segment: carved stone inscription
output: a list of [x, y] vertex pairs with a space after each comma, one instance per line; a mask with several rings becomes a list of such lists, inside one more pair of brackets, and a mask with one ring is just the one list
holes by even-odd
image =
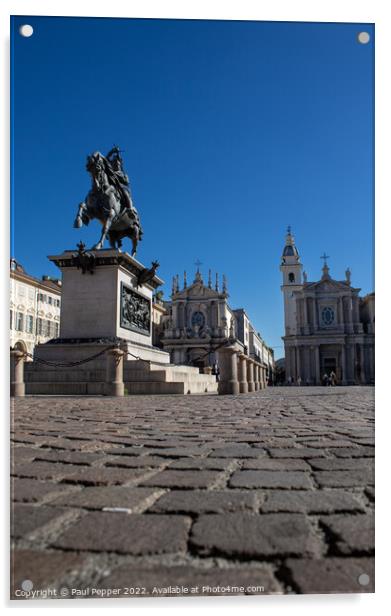
[[120, 320], [120, 327], [146, 335], [150, 335], [151, 319], [151, 304], [149, 299], [141, 295], [123, 283], [121, 283], [121, 297]]

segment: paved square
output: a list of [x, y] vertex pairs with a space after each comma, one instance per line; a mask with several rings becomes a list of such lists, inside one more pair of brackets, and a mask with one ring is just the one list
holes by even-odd
[[79, 397], [28, 397], [13, 401], [13, 427], [12, 481], [13, 517], [12, 598], [24, 598], [22, 583], [30, 579], [35, 590], [53, 589], [52, 597], [131, 596], [358, 592], [374, 592], [373, 556], [374, 552], [374, 389], [369, 387], [284, 387], [279, 387], [239, 396], [131, 396], [123, 398]]

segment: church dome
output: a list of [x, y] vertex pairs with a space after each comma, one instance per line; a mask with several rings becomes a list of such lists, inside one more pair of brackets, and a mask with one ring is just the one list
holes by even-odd
[[283, 256], [294, 256], [298, 257], [299, 255], [297, 249], [295, 245], [287, 245], [284, 247]]

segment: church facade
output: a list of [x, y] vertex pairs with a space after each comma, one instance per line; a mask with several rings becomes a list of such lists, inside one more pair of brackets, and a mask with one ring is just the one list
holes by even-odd
[[160, 341], [164, 350], [170, 353], [171, 362], [175, 364], [184, 364], [196, 366], [202, 369], [216, 365], [217, 359], [217, 348], [226, 345], [228, 339], [236, 339], [241, 342], [246, 355], [263, 364], [266, 369], [266, 377], [271, 380], [274, 369], [274, 357], [272, 349], [268, 347], [252, 325], [244, 309], [233, 310], [229, 305], [226, 278], [222, 277], [221, 285], [217, 273], [213, 282], [210, 269], [206, 284], [198, 267], [192, 284], [187, 284], [187, 277], [185, 272], [181, 289], [179, 285], [179, 277], [175, 275], [173, 282], [171, 302], [164, 302], [167, 312], [162, 322], [162, 331], [160, 335]]
[[345, 280], [336, 280], [331, 277], [325, 254], [321, 280], [313, 282], [307, 280], [290, 227], [288, 230], [280, 267], [282, 274], [282, 289], [284, 300], [285, 334], [283, 338], [285, 350], [285, 377], [288, 382], [307, 384], [321, 384], [325, 375], [335, 374], [337, 384], [349, 385], [360, 384], [373, 384], [375, 377], [374, 367], [375, 361], [374, 349], [375, 319], [375, 294], [371, 293], [364, 297], [359, 296], [360, 289], [352, 286], [350, 269], [345, 270]]

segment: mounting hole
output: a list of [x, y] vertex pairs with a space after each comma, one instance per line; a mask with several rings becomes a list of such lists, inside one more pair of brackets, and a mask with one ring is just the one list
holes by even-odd
[[358, 42], [362, 44], [366, 44], [369, 43], [370, 39], [370, 36], [368, 32], [364, 31], [358, 34]]
[[23, 24], [25, 25], [20, 26], [19, 31], [20, 35], [24, 37], [31, 37], [34, 31], [32, 26], [28, 24]]
[[358, 581], [360, 585], [365, 586], [366, 586], [369, 584], [370, 580], [369, 576], [367, 574], [363, 573], [358, 577]]
[[33, 588], [33, 583], [31, 580], [27, 579], [23, 581], [21, 585], [22, 590], [27, 591], [27, 592], [32, 590]]

